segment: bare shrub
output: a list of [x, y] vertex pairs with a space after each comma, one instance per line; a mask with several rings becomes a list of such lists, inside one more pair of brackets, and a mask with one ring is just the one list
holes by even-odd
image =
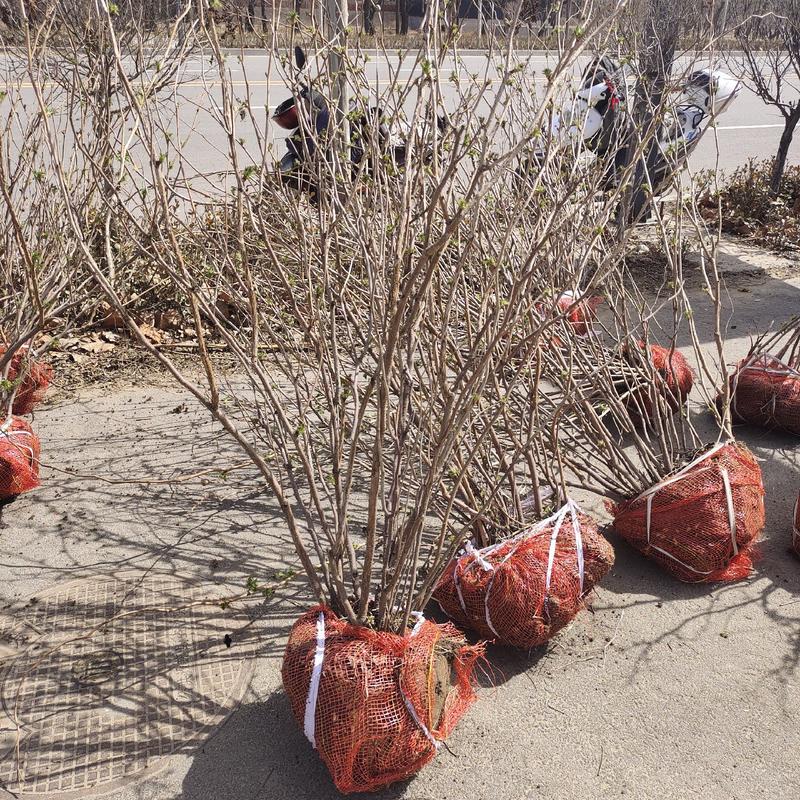
[[[66, 221], [86, 270], [114, 312], [180, 385], [193, 394], [251, 459], [283, 514], [313, 593], [353, 623], [402, 633], [412, 613], [424, 608], [446, 563], [482, 525], [490, 538], [543, 515], [548, 491], [562, 500], [577, 482], [624, 493], [664, 472], [661, 457], [690, 447], [682, 428], [665, 419], [654, 443], [641, 446], [642, 463], [616, 477], [589, 467], [619, 451], [618, 463], [634, 464], [620, 445], [591, 437], [606, 422], [597, 405], [595, 372], [610, 377], [620, 360], [619, 343], [638, 342], [631, 313], [647, 326], [656, 313], [638, 293], [631, 294], [619, 269], [629, 226], [610, 232], [638, 162], [649, 152], [664, 115], [659, 103], [650, 124], [632, 140], [617, 183], [608, 187], [604, 167], [590, 164], [581, 137], [551, 137], [549, 119], [572, 79], [571, 68], [589, 46], [602, 52], [615, 35], [614, 21], [584, 4], [586, 25], [565, 45], [544, 84], [537, 83], [511, 45], [499, 54], [496, 81], [453, 75], [438, 27], [430, 25], [410, 78], [392, 68], [389, 89], [378, 92], [366, 76], [364, 52], [345, 49], [312, 31], [322, 61], [314, 84], [331, 114], [327, 128], [308, 130], [299, 192], [277, 177], [263, 107], [248, 81], [242, 93], [231, 76], [215, 18], [200, 9], [200, 53], [216, 70], [199, 78], [207, 88], [197, 103], [205, 132], [210, 116], [223, 170], [212, 175], [194, 166], [184, 144], [201, 126], [183, 123], [186, 105], [176, 93], [141, 91], [145, 73], [130, 74], [112, 13], [95, 19], [111, 59], [124, 120], [114, 135], [103, 134], [101, 165], [89, 149], [96, 136], [91, 126], [70, 129], [96, 183], [106, 179], [113, 163], [113, 191], [90, 194], [93, 212], [106, 222], [100, 241], [84, 210], [91, 206], [58, 156], [62, 133], [45, 111], [41, 74], [46, 42], [27, 32], [25, 69], [42, 112], [40, 145], [47, 151]], [[186, 373], [142, 333], [119, 275], [134, 274], [144, 264], [164, 281], [192, 330], [203, 378]], [[565, 320], [589, 294], [606, 295], [615, 323], [605, 328], [609, 341], [572, 335]], [[405, 158], [400, 165], [387, 152], [380, 124], [404, 130]], [[269, 74], [283, 75], [296, 92], [303, 78], [282, 57], [269, 60]], [[519, 161], [533, 137], [540, 142], [538, 168], [519, 179]], [[223, 345], [235, 364], [224, 369], [211, 356], [210, 344]], [[679, 281], [666, 303], [673, 303], [675, 323], [686, 306]], [[78, 98], [87, 89], [76, 74]]]

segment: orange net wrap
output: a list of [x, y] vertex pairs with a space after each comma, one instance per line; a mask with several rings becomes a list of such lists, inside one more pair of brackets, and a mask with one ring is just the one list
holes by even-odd
[[764, 492], [760, 468], [750, 451], [741, 443], [732, 442], [715, 446], [682, 470], [632, 500], [624, 502], [613, 508], [614, 530], [634, 547], [678, 579], [689, 582], [731, 581], [746, 577], [752, 568], [754, 542], [764, 526]]
[[462, 635], [452, 626], [422, 621], [404, 636], [349, 625], [327, 608], [319, 607], [304, 614], [293, 626], [285, 652], [282, 671], [283, 683], [295, 716], [326, 765], [339, 792], [372, 791], [414, 775], [435, 756], [439, 740], [446, 738], [475, 699], [473, 675], [476, 660], [483, 654], [482, 646], [466, 646]]
[[[42, 400], [52, 379], [52, 368], [47, 364], [43, 362], [27, 359], [23, 352], [18, 351], [12, 356], [8, 372], [8, 380], [12, 383], [16, 383], [20, 375], [25, 373], [15, 393], [12, 412], [15, 414], [20, 415], [30, 414]], [[6, 348], [0, 345], [0, 358], [5, 354]]]
[[445, 613], [458, 624], [475, 630], [483, 637], [516, 647], [529, 648], [541, 645], [572, 620], [583, 606], [583, 598], [610, 569], [614, 561], [613, 550], [591, 518], [581, 514], [571, 502], [553, 516], [513, 538], [481, 550], [472, 549], [451, 562], [437, 585], [434, 596]]
[[[657, 345], [648, 345], [649, 359], [657, 376], [653, 387], [666, 401], [669, 408], [675, 413], [686, 401], [694, 383], [694, 372], [681, 352]], [[632, 386], [625, 383], [624, 387], [626, 408], [633, 418], [645, 416], [649, 419], [653, 417], [655, 403], [649, 389]], [[641, 341], [638, 346], [644, 351], [646, 345]]]
[[782, 430], [795, 434], [800, 434], [800, 370], [770, 355], [761, 354], [742, 360], [730, 378], [731, 410], [734, 420]]
[[38, 473], [39, 469], [40, 445], [38, 437], [33, 433], [28, 422], [20, 418], [12, 417], [0, 426], [0, 499], [7, 499], [39, 487]]
[[557, 304], [560, 311], [567, 312], [566, 318], [576, 333], [583, 335], [587, 334], [590, 326], [596, 318], [596, 310], [603, 303], [603, 298], [599, 296], [582, 297], [578, 301], [573, 293], [566, 292], [559, 297]]

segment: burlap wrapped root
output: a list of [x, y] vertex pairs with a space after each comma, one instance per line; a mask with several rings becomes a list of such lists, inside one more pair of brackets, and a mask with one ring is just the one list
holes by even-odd
[[445, 613], [458, 624], [476, 631], [483, 637], [505, 644], [526, 649], [543, 644], [571, 621], [583, 607], [584, 597], [610, 569], [614, 561], [613, 548], [599, 532], [596, 523], [569, 502], [555, 514], [510, 539], [480, 550], [468, 547], [465, 553], [451, 562], [437, 585], [434, 596]]
[[468, 646], [460, 633], [451, 625], [439, 625], [422, 619], [404, 636], [352, 626], [322, 606], [303, 615], [292, 627], [283, 662], [283, 685], [289, 697], [293, 713], [327, 767], [338, 790], [345, 793], [375, 790], [412, 776], [433, 758], [441, 741], [445, 739], [475, 699], [473, 674], [476, 661], [482, 654], [482, 646]]
[[[20, 415], [30, 414], [43, 399], [52, 379], [52, 368], [46, 363], [30, 359], [24, 351], [17, 351], [11, 358], [9, 366], [7, 380], [12, 384], [17, 384], [12, 409], [13, 414]], [[0, 358], [5, 354], [6, 350], [5, 346], [0, 346]]]
[[773, 428], [800, 435], [800, 369], [768, 354], [755, 354], [741, 361], [730, 378], [730, 403], [732, 416], [735, 421]]
[[688, 582], [734, 581], [747, 576], [751, 571], [754, 555], [754, 544], [764, 525], [764, 492], [760, 467], [746, 446], [736, 442], [720, 443], [706, 451], [676, 473], [636, 497], [612, 508], [614, 530], [634, 547], [678, 579]]
[[[694, 383], [694, 372], [680, 351], [653, 344], [646, 346], [644, 342], [639, 342], [638, 346], [642, 353], [646, 352], [648, 361], [653, 371], [653, 381], [646, 386], [642, 386], [622, 374], [617, 384], [617, 388], [631, 417], [638, 421], [645, 419], [652, 420], [657, 406], [657, 396], [663, 398], [667, 407], [674, 413], [685, 405]], [[623, 356], [630, 361], [635, 359], [627, 348]], [[642, 378], [638, 375], [636, 381]]]
[[26, 420], [16, 417], [10, 417], [0, 425], [0, 500], [10, 498], [39, 487], [39, 469], [40, 445], [38, 437], [33, 433], [30, 425]]

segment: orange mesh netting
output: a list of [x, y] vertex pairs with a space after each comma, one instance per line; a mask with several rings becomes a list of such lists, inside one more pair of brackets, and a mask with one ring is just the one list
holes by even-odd
[[754, 542], [764, 525], [764, 492], [760, 468], [750, 451], [737, 441], [715, 446], [678, 472], [632, 500], [624, 502], [613, 508], [615, 531], [637, 549], [678, 579], [689, 582], [731, 581], [746, 577], [752, 568]]
[[[13, 413], [19, 415], [30, 414], [43, 398], [52, 379], [52, 368], [47, 364], [43, 362], [27, 359], [23, 352], [18, 351], [12, 356], [8, 372], [8, 379], [11, 383], [15, 383], [23, 371], [27, 369], [16, 391], [13, 404]], [[0, 346], [0, 358], [5, 354], [6, 350], [5, 346]]]
[[792, 539], [792, 547], [795, 553], [800, 557], [800, 495], [794, 507], [793, 516]]
[[28, 422], [20, 418], [12, 417], [0, 426], [0, 499], [7, 499], [38, 487], [39, 483], [38, 475], [39, 469], [40, 445], [38, 437], [33, 433]]
[[576, 333], [583, 335], [587, 334], [591, 324], [596, 318], [596, 309], [603, 303], [603, 298], [599, 296], [592, 296], [580, 298], [576, 304], [576, 296], [571, 292], [565, 292], [558, 298], [557, 305], [561, 312], [568, 312], [566, 318]]
[[445, 613], [457, 623], [477, 631], [481, 636], [520, 648], [529, 648], [541, 645], [572, 620], [583, 606], [583, 598], [610, 569], [614, 561], [613, 549], [599, 532], [596, 523], [589, 517], [579, 513], [575, 505], [570, 502], [554, 515], [512, 538], [480, 550], [467, 546], [467, 552], [450, 562], [433, 595]]
[[476, 661], [483, 653], [482, 645], [468, 646], [455, 627], [422, 620], [405, 636], [350, 625], [323, 606], [305, 613], [293, 626], [285, 652], [282, 671], [283, 683], [295, 716], [326, 765], [338, 790], [344, 793], [374, 790], [414, 775], [435, 756], [439, 741], [445, 739], [475, 699], [473, 676]]
[[[686, 401], [694, 383], [694, 373], [682, 353], [676, 350], [652, 344], [648, 348], [650, 361], [657, 375], [656, 388], [659, 394], [664, 397], [670, 409], [675, 413]], [[635, 390], [630, 394], [629, 410], [637, 415], [642, 410], [649, 418], [653, 415], [654, 403], [649, 391], [643, 389]], [[646, 343], [640, 342], [639, 346], [643, 351]]]
[[795, 434], [800, 434], [800, 370], [768, 354], [753, 355], [740, 362], [730, 379], [731, 401], [731, 411], [734, 420], [783, 430]]

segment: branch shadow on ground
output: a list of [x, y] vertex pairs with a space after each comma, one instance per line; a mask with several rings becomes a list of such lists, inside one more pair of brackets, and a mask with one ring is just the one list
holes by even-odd
[[629, 651], [637, 653], [633, 675], [646, 666], [658, 647], [669, 640], [689, 645], [707, 635], [719, 635], [718, 627], [725, 621], [734, 620], [737, 615], [750, 615], [754, 609], [762, 614], [768, 627], [779, 632], [780, 646], [765, 672], [783, 685], [790, 685], [800, 673], [800, 602], [794, 600], [800, 593], [800, 561], [790, 548], [793, 505], [800, 490], [800, 451], [798, 438], [788, 434], [742, 425], [734, 429], [735, 437], [748, 446], [760, 462], [765, 489], [766, 523], [758, 543], [752, 576], [744, 580], [727, 584], [687, 584], [674, 579], [631, 547], [611, 531], [607, 534], [615, 547], [616, 565], [601, 585], [602, 607], [612, 610], [662, 606], [677, 602], [689, 604], [680, 619], [665, 630], [626, 644]]
[[261, 597], [232, 600], [226, 591], [167, 573], [127, 570], [110, 577], [64, 585], [19, 609], [15, 616], [0, 620], [0, 644], [5, 654], [3, 679], [0, 689], [0, 788], [23, 794], [86, 790], [95, 786], [116, 788], [164, 763], [164, 756], [192, 752], [244, 694], [254, 665], [260, 660], [278, 658], [292, 614], [283, 615]]
[[[339, 800], [342, 796], [335, 787], [323, 762], [312, 748], [292, 714], [288, 698], [283, 691], [277, 691], [262, 701], [244, 703], [198, 750], [182, 783], [182, 792], [176, 800], [264, 800], [268, 798], [294, 798], [298, 800]], [[404, 797], [422, 800], [423, 796], [414, 791], [414, 778], [393, 785], [381, 791], [348, 795], [359, 800], [393, 800]], [[425, 769], [435, 769], [436, 760], [453, 757], [444, 748]]]

